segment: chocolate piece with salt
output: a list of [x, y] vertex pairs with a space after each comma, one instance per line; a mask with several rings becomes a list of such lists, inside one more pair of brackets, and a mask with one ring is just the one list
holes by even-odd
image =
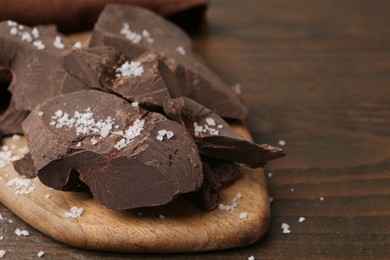
[[162, 108], [164, 102], [170, 98], [168, 88], [173, 89], [178, 89], [178, 82], [176, 78], [162, 60], [158, 59], [156, 54], [150, 52], [134, 53], [134, 56], [128, 57], [124, 56], [116, 49], [111, 47], [102, 46], [83, 50], [74, 50], [64, 58], [64, 62], [67, 72], [91, 88], [101, 89], [107, 92], [114, 93], [122, 97], [127, 100], [137, 102], [143, 106]]
[[164, 105], [164, 111], [169, 118], [185, 126], [192, 134], [198, 146], [200, 153], [211, 157], [241, 163], [253, 168], [262, 167], [269, 161], [284, 156], [285, 154], [282, 149], [265, 144], [259, 145], [246, 140], [238, 134], [218, 115], [207, 108], [188, 98], [184, 97], [169, 99], [169, 101]]
[[215, 209], [217, 207], [219, 198], [219, 191], [224, 187], [233, 183], [242, 176], [242, 172], [237, 164], [231, 162], [208, 157], [203, 156], [202, 158], [204, 178], [204, 182], [201, 189], [197, 191], [188, 193], [184, 195], [186, 199], [192, 201], [201, 208], [208, 211]]
[[[48, 98], [63, 93], [61, 88], [65, 72], [62, 65], [62, 56], [69, 50], [71, 45], [60, 35], [58, 34], [53, 26], [30, 28], [12, 21], [5, 21], [0, 23], [0, 67], [7, 69], [12, 74], [12, 78], [6, 91], [11, 92], [10, 101], [5, 102], [10, 104], [0, 116], [0, 125], [3, 125], [0, 133], [10, 133], [19, 132], [20, 119], [26, 117], [26, 111], [31, 111], [35, 106]], [[2, 88], [1, 92], [5, 91]]]
[[192, 46], [190, 38], [176, 26], [157, 14], [143, 8], [118, 5], [107, 5], [95, 25], [90, 43], [90, 46], [99, 46], [103, 45], [112, 46], [118, 48], [124, 55], [129, 56], [127, 52], [133, 53], [135, 51], [140, 52], [148, 50], [153, 52], [160, 56], [163, 60], [174, 73], [180, 82], [184, 95], [193, 99], [224, 117], [243, 120], [247, 115], [247, 110], [240, 100], [239, 96], [213, 72], [209, 69], [201, 59], [192, 50]]
[[98, 90], [86, 90], [55, 97], [36, 107], [21, 125], [29, 142], [30, 153], [38, 173], [39, 180], [46, 185], [59, 190], [79, 189], [87, 186], [94, 198], [109, 208], [119, 210], [149, 206], [155, 206], [165, 204], [175, 199], [178, 195], [199, 189], [203, 181], [202, 166], [196, 145], [187, 130], [179, 124], [169, 120], [161, 114], [148, 112], [140, 107], [132, 106], [122, 98]]

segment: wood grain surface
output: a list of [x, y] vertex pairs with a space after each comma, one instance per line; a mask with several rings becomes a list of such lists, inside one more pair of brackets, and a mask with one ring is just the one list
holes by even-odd
[[[390, 254], [390, 63], [390, 2], [383, 0], [310, 0], [255, 0], [212, 0], [208, 14], [208, 32], [194, 39], [196, 49], [214, 69], [219, 74], [232, 85], [238, 82], [242, 84], [242, 97], [251, 113], [246, 123], [256, 142], [277, 145], [279, 140], [286, 140], [287, 157], [266, 165], [266, 173], [272, 172], [272, 177], [268, 178], [269, 193], [274, 199], [271, 205], [271, 223], [265, 237], [251, 246], [229, 250], [186, 254], [117, 254], [75, 249], [52, 240], [29, 226], [0, 205], [0, 213], [14, 222], [1, 222], [4, 238], [0, 243], [0, 247], [13, 252], [5, 256], [9, 259], [35, 259], [38, 251], [43, 250], [49, 259], [244, 259], [253, 256], [257, 259], [387, 259]], [[30, 237], [18, 237], [12, 233], [16, 228], [27, 228], [30, 232]], [[285, 235], [280, 227], [284, 222], [290, 226], [291, 233]], [[306, 217], [303, 222], [299, 223], [299, 217]]]

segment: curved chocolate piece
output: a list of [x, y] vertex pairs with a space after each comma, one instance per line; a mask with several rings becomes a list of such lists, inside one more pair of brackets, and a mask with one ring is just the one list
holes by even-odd
[[158, 15], [140, 7], [133, 7], [118, 5], [107, 5], [103, 11], [95, 25], [90, 43], [90, 46], [99, 46], [103, 45], [112, 46], [118, 48], [124, 55], [129, 56], [127, 52], [140, 52], [148, 50], [158, 54], [174, 73], [178, 79], [182, 87], [184, 95], [193, 99], [224, 117], [242, 120], [247, 116], [248, 112], [244, 105], [240, 102], [239, 96], [214, 73], [203, 62], [192, 50], [192, 46], [190, 38], [176, 26]]
[[284, 150], [265, 144], [259, 145], [248, 141], [238, 134], [219, 116], [207, 108], [188, 98], [184, 97], [169, 99], [169, 101], [164, 105], [164, 111], [169, 118], [185, 126], [191, 133], [195, 139], [201, 154], [220, 159], [242, 163], [250, 167], [255, 168], [264, 166], [268, 161], [285, 156]]
[[47, 99], [63, 92], [61, 88], [65, 74], [62, 64], [62, 58], [64, 54], [68, 52], [71, 46], [61, 35], [59, 35], [53, 26], [30, 28], [12, 21], [5, 21], [0, 23], [0, 66], [10, 70], [12, 74], [12, 79], [8, 91], [12, 94], [10, 104], [6, 109], [5, 112], [0, 114], [0, 133], [5, 134], [16, 133], [20, 132], [20, 123], [26, 116], [35, 106]]
[[71, 75], [86, 85], [96, 89], [101, 89], [107, 92], [114, 93], [122, 97], [127, 100], [138, 102], [141, 106], [158, 107], [162, 108], [164, 102], [166, 102], [170, 97], [168, 89], [180, 89], [176, 78], [162, 60], [158, 59], [156, 54], [150, 52], [134, 53], [134, 56], [128, 57], [124, 56], [117, 49], [110, 47], [103, 46], [82, 50], [74, 50], [64, 58], [65, 68]]
[[30, 152], [41, 182], [56, 189], [65, 190], [81, 187], [85, 184], [96, 199], [109, 208], [118, 210], [166, 204], [181, 194], [199, 189], [203, 181], [202, 166], [196, 145], [187, 130], [181, 125], [169, 120], [163, 115], [146, 111], [139, 107], [132, 106], [124, 100], [114, 95], [94, 90], [85, 90], [56, 97], [45, 102], [32, 111], [23, 123], [23, 129], [29, 141]]

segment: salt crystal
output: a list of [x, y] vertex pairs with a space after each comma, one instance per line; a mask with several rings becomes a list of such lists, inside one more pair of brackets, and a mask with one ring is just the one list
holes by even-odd
[[21, 230], [18, 228], [13, 232], [18, 236], [29, 236], [29, 232], [26, 230]]
[[19, 30], [23, 30], [24, 28], [24, 26], [23, 25], [19, 25], [18, 28]]
[[320, 201], [323, 201], [324, 199], [324, 197], [320, 197]]
[[73, 48], [80, 49], [82, 49], [82, 43], [79, 41], [75, 42], [75, 44], [73, 46]]
[[273, 174], [271, 173], [273, 172], [268, 172], [267, 176], [270, 178], [271, 178]]
[[166, 135], [167, 137], [167, 139], [171, 139], [174, 135], [175, 134], [171, 131], [168, 131]]
[[45, 199], [48, 199], [52, 196], [50, 194], [45, 194]]
[[142, 66], [141, 67], [141, 62], [131, 61], [130, 63], [127, 61], [121, 65], [122, 66], [118, 68], [117, 67], [116, 72], [120, 72], [115, 76], [119, 77], [138, 76], [142, 76], [142, 75], [144, 72], [144, 70]]
[[292, 232], [288, 229], [290, 228], [288, 224], [284, 223], [282, 223], [281, 228], [283, 229], [283, 233], [288, 234], [286, 233], [290, 233]]
[[74, 206], [72, 207], [71, 208], [69, 212], [65, 212], [64, 217], [67, 218], [71, 218], [75, 219], [81, 216], [84, 212], [84, 208], [80, 207], [80, 208]]
[[45, 112], [39, 111], [38, 114], [38, 116], [43, 117], [44, 113]]
[[290, 191], [293, 192], [294, 192], [294, 188], [291, 188]]
[[0, 237], [0, 240], [3, 240], [4, 238], [4, 236], [2, 234]]
[[212, 126], [216, 126], [215, 120], [213, 118], [209, 117], [208, 116], [205, 120], [208, 125]]
[[37, 254], [38, 257], [42, 257], [45, 253], [43, 251], [39, 251]]
[[305, 221], [305, 217], [300, 217], [298, 221], [301, 223], [304, 221]]
[[248, 212], [241, 212], [240, 215], [240, 219], [247, 219], [248, 217]]
[[157, 140], [162, 141], [163, 140], [163, 136], [159, 135], [157, 135], [156, 138]]
[[286, 141], [284, 140], [279, 140], [278, 143], [281, 147], [282, 146], [286, 145]]
[[9, 27], [16, 27], [18, 25], [17, 22], [10, 20], [8, 20], [7, 23]]
[[177, 52], [184, 56], [186, 55], [186, 52], [183, 46], [178, 46], [176, 49]]
[[34, 38], [39, 38], [39, 32], [37, 28], [33, 28], [32, 32], [30, 33], [32, 34]]
[[12, 141], [20, 141], [21, 140], [21, 136], [19, 135], [14, 134], [12, 137]]
[[250, 256], [249, 258], [248, 256], [248, 260], [255, 260], [255, 257], [254, 256]]
[[3, 258], [6, 254], [7, 252], [5, 250], [1, 249], [0, 252], [0, 258]]
[[167, 130], [166, 130], [162, 129], [164, 130], [159, 130], [158, 133], [159, 135], [164, 136], [167, 134]]
[[165, 219], [167, 217], [163, 216], [165, 215], [159, 214], [159, 218], [161, 219]]
[[134, 32], [130, 30], [130, 27], [128, 23], [123, 23], [122, 30], [121, 28], [120, 34], [124, 36], [133, 43], [136, 44], [137, 44], [141, 41], [142, 37], [141, 35]]
[[24, 155], [28, 153], [29, 153], [29, 149], [28, 146], [25, 146], [21, 148], [20, 147], [19, 152], [22, 153]]
[[24, 31], [21, 35], [21, 37], [22, 41], [31, 42], [32, 42], [32, 38], [30, 34], [31, 33], [25, 32]]
[[137, 102], [132, 102], [131, 105], [133, 107], [138, 107], [139, 105], [139, 103]]
[[235, 93], [236, 91], [236, 94], [240, 95], [242, 92], [242, 87], [240, 83], [236, 83], [236, 84], [232, 86], [232, 89]]
[[18, 33], [18, 32], [17, 28], [13, 27], [10, 29], [10, 34], [13, 35], [17, 35]]
[[91, 144], [94, 145], [95, 145], [99, 142], [94, 138], [91, 139]]
[[54, 41], [53, 42], [53, 46], [58, 49], [64, 49], [65, 47], [65, 45], [63, 44], [60, 36], [56, 36]]

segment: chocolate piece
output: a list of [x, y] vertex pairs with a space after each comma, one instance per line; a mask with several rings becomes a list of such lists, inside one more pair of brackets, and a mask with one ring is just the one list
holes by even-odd
[[248, 141], [238, 134], [219, 116], [207, 108], [188, 98], [184, 97], [169, 99], [169, 101], [164, 105], [164, 111], [169, 118], [185, 126], [191, 133], [195, 139], [201, 154], [220, 159], [242, 163], [250, 167], [255, 168], [264, 166], [269, 161], [284, 156], [285, 154], [282, 149], [265, 144], [259, 145]]
[[[64, 0], [57, 0], [54, 2], [51, 0], [13, 0], [12, 3], [4, 1], [0, 1], [0, 20], [15, 20], [28, 25], [49, 24], [57, 24], [61, 32], [67, 33], [90, 30], [97, 19], [99, 14], [103, 9], [106, 4], [118, 1], [108, 0], [97, 0], [93, 1], [87, 0], [70, 1]], [[170, 18], [182, 27], [192, 31], [199, 29], [204, 17], [204, 12], [207, 6], [207, 0], [150, 0], [146, 1], [142, 0], [122, 0], [118, 2], [125, 4], [143, 6]]]
[[238, 95], [215, 74], [211, 71], [197, 55], [193, 53], [190, 39], [186, 34], [173, 24], [159, 16], [143, 8], [117, 5], [108, 5], [101, 14], [98, 21], [95, 26], [89, 46], [99, 46], [104, 45], [116, 47], [126, 56], [130, 56], [135, 51], [139, 52], [149, 50], [159, 55], [162, 59], [174, 73], [181, 84], [184, 95], [193, 99], [224, 117], [243, 120], [247, 115], [247, 110], [240, 101]]
[[0, 22], [0, 66], [12, 72], [12, 78], [8, 90], [12, 95], [9, 104], [4, 113], [0, 113], [0, 134], [20, 132], [20, 122], [34, 107], [48, 98], [63, 93], [61, 88], [65, 74], [62, 64], [62, 56], [69, 51], [71, 45], [55, 31], [55, 27], [38, 27], [33, 29], [16, 23], [11, 21]]
[[34, 162], [32, 158], [30, 153], [28, 153], [21, 159], [13, 162], [13, 164], [15, 171], [29, 178], [33, 178], [37, 176], [37, 172], [35, 166], [34, 167]]
[[53, 188], [62, 190], [82, 187], [86, 185], [95, 198], [107, 207], [118, 210], [166, 204], [181, 194], [199, 189], [203, 181], [202, 166], [196, 145], [187, 130], [181, 125], [169, 120], [163, 115], [146, 111], [139, 107], [132, 106], [124, 100], [114, 95], [94, 90], [86, 90], [55, 97], [45, 102], [32, 111], [22, 125], [29, 142], [30, 152], [41, 182]]
[[231, 184], [237, 180], [242, 175], [242, 171], [240, 170], [239, 166], [232, 162], [221, 160], [203, 156], [202, 159], [203, 166], [204, 182], [201, 188], [197, 191], [188, 193], [183, 196], [192, 201], [201, 208], [208, 211], [215, 209], [217, 207], [219, 198], [219, 191], [224, 187]]
[[177, 80], [168, 67], [151, 52], [136, 53], [131, 57], [126, 57], [114, 48], [103, 46], [84, 50], [75, 50], [65, 57], [65, 68], [70, 74], [86, 85], [97, 89], [101, 89], [107, 92], [114, 93], [122, 97], [127, 100], [138, 102], [141, 106], [162, 107], [164, 102], [169, 99], [168, 85], [170, 89], [179, 89]]

